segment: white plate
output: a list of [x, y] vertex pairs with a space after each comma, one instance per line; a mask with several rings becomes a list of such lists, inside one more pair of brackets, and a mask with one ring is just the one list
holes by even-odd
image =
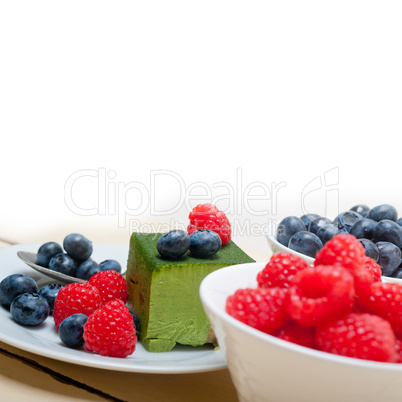
[[[17, 324], [12, 318], [8, 310], [0, 306], [0, 340], [15, 347], [46, 357], [90, 367], [119, 371], [164, 374], [204, 372], [227, 368], [223, 353], [219, 349], [215, 350], [210, 346], [197, 347], [177, 346], [170, 352], [156, 353], [148, 352], [141, 344], [137, 342], [135, 353], [125, 358], [105, 357], [86, 351], [82, 348], [77, 350], [66, 347], [60, 340], [51, 317], [37, 327], [25, 327]], [[36, 252], [41, 244], [23, 244], [0, 248], [0, 281], [10, 274], [17, 273], [27, 274], [36, 280], [39, 287], [52, 282], [52, 280], [25, 265], [17, 256], [17, 251], [22, 250]], [[93, 259], [98, 262], [108, 259], [115, 259], [125, 268], [128, 255], [128, 246], [105, 244], [94, 244]]]

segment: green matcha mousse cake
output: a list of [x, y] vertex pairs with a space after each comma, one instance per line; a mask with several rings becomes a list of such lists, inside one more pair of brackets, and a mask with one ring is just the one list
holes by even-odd
[[187, 254], [174, 261], [161, 258], [157, 250], [157, 242], [163, 233], [133, 233], [130, 240], [129, 254], [126, 277], [129, 295], [129, 300], [135, 313], [139, 316], [141, 323], [140, 341], [149, 352], [162, 352], [169, 351], [177, 344], [198, 346], [214, 342], [214, 337], [210, 327], [210, 323], [204, 311], [199, 295], [199, 289], [202, 279], [212, 272], [220, 268], [231, 265], [254, 262], [251, 258], [232, 241], [222, 246], [218, 253], [207, 259], [194, 258]]

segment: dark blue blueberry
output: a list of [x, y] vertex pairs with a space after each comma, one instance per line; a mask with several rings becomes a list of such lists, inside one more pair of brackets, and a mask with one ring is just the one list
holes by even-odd
[[396, 221], [398, 218], [398, 214], [396, 208], [388, 204], [383, 204], [375, 207], [370, 210], [367, 217], [374, 220], [378, 222], [385, 219], [393, 221]]
[[380, 241], [384, 241], [393, 243], [400, 248], [402, 248], [402, 227], [395, 222], [391, 220], [385, 220], [378, 222], [374, 229], [373, 238], [372, 240], [376, 243]]
[[308, 231], [317, 235], [318, 234], [318, 230], [322, 227], [332, 223], [332, 221], [328, 218], [324, 217], [320, 217], [311, 221], [310, 225], [309, 226]]
[[356, 212], [361, 215], [361, 216], [365, 218], [368, 214], [370, 209], [367, 205], [363, 204], [358, 204], [351, 208], [350, 210]]
[[89, 259], [79, 264], [74, 277], [85, 280], [89, 280], [92, 276], [99, 272], [100, 272], [100, 268], [98, 264], [98, 263], [91, 259]]
[[21, 274], [12, 274], [3, 279], [0, 284], [0, 304], [9, 309], [14, 298], [21, 294], [26, 293], [38, 293], [38, 287], [34, 279], [29, 276]]
[[50, 308], [50, 314], [52, 314], [54, 309], [54, 302], [57, 296], [58, 292], [62, 287], [62, 285], [54, 283], [45, 286], [40, 289], [38, 293], [47, 300], [48, 303]]
[[136, 334], [137, 338], [140, 336], [141, 326], [141, 322], [139, 318], [134, 312], [130, 311], [131, 316], [132, 314], [134, 325], [136, 330]]
[[77, 268], [77, 263], [68, 255], [64, 253], [59, 253], [50, 260], [49, 265], [49, 269], [58, 272], [71, 276], [75, 276]]
[[395, 222], [400, 226], [402, 226], [402, 218], [400, 218]]
[[300, 231], [305, 231], [305, 226], [302, 220], [295, 216], [288, 216], [281, 221], [278, 226], [277, 231], [276, 237], [278, 242], [287, 247], [290, 239], [294, 234]]
[[308, 230], [310, 223], [313, 220], [320, 217], [318, 214], [306, 214], [300, 217], [305, 226], [305, 230]]
[[84, 331], [84, 326], [88, 318], [85, 314], [77, 313], [66, 318], [61, 322], [58, 333], [61, 340], [65, 345], [72, 348], [76, 348], [81, 347], [84, 343], [83, 335]]
[[192, 233], [190, 237], [190, 249], [191, 256], [198, 258], [207, 258], [211, 257], [217, 253], [221, 247], [221, 241], [220, 237], [216, 232], [205, 229], [201, 229], [203, 230], [198, 230]]
[[62, 248], [59, 243], [53, 242], [47, 242], [40, 246], [37, 253], [37, 260], [39, 265], [47, 268], [52, 257], [58, 254], [63, 252]]
[[346, 211], [341, 213], [334, 219], [333, 224], [337, 225], [340, 229], [345, 229], [348, 233], [352, 227], [355, 223], [363, 218], [361, 215], [356, 212], [352, 211]]
[[364, 247], [366, 256], [367, 256], [373, 259], [377, 262], [378, 261], [379, 253], [378, 248], [375, 243], [368, 239], [364, 238], [360, 238], [359, 240], [363, 247]]
[[374, 229], [377, 224], [377, 222], [371, 219], [365, 218], [358, 220], [351, 228], [349, 232], [351, 234], [355, 236], [356, 238], [361, 239], [361, 238], [372, 239], [374, 233]]
[[122, 270], [121, 265], [118, 261], [111, 259], [109, 259], [104, 261], [99, 264], [99, 267], [101, 271], [112, 270], [117, 271], [115, 272], [121, 273]]
[[342, 233], [349, 233], [344, 229], [340, 229], [337, 225], [330, 223], [318, 229], [317, 235], [323, 244], [330, 240], [336, 235]]
[[323, 243], [318, 236], [310, 232], [306, 231], [301, 231], [294, 234], [291, 238], [288, 245], [289, 248], [295, 251], [308, 256], [314, 258], [319, 250], [323, 247]]
[[378, 263], [381, 267], [382, 273], [385, 276], [391, 276], [394, 271], [400, 266], [401, 262], [401, 251], [395, 244], [388, 242], [382, 241], [376, 243], [379, 253]]
[[171, 230], [160, 237], [157, 243], [157, 249], [162, 258], [170, 259], [174, 260], [179, 258], [185, 254], [189, 250], [190, 244], [190, 237], [186, 231], [180, 230]]
[[66, 236], [63, 242], [64, 249], [69, 256], [79, 263], [89, 259], [93, 251], [92, 242], [88, 240], [84, 235], [73, 233]]
[[10, 309], [11, 315], [16, 322], [22, 325], [31, 326], [35, 326], [40, 324], [46, 320], [50, 313], [50, 308], [45, 298], [36, 293], [23, 293], [16, 297], [11, 304]]
[[399, 279], [402, 279], [402, 266], [400, 266], [389, 276], [391, 277]]

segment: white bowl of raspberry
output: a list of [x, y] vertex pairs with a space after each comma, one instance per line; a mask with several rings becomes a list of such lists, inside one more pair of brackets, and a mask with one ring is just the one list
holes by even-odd
[[[402, 364], [391, 362], [381, 362], [343, 356], [304, 346], [279, 338], [247, 325], [227, 313], [226, 308], [227, 298], [240, 289], [258, 289], [257, 275], [268, 265], [264, 262], [259, 263], [241, 264], [220, 269], [209, 275], [201, 283], [200, 292], [201, 300], [212, 325], [220, 347], [224, 354], [240, 402], [289, 401], [329, 402], [366, 401], [402, 401]], [[395, 338], [393, 339], [395, 350], [399, 350]], [[396, 286], [387, 282], [386, 286]], [[399, 355], [395, 352], [395, 362]], [[305, 269], [313, 270], [314, 266]], [[366, 317], [368, 314], [360, 313]]]

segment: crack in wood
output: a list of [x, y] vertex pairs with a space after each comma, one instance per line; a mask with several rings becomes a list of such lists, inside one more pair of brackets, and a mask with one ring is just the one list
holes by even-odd
[[127, 402], [129, 401], [122, 400], [104, 392], [72, 378], [64, 375], [45, 366], [44, 366], [33, 360], [9, 351], [0, 347], [0, 353], [10, 358], [16, 359], [22, 363], [27, 365], [50, 376], [54, 379], [59, 382], [79, 388], [88, 392], [96, 395], [108, 401], [115, 402]]

